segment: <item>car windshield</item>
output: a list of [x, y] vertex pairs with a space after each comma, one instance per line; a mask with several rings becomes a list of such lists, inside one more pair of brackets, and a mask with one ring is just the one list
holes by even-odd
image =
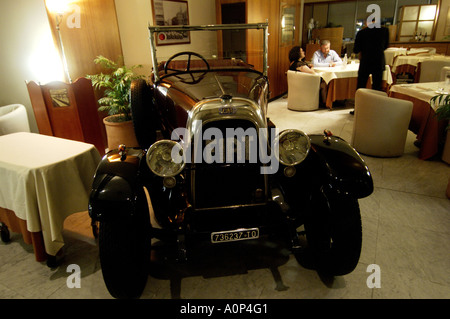
[[233, 69], [237, 68], [252, 69], [267, 75], [268, 23], [259, 23], [257, 24], [236, 24], [193, 26], [182, 25], [162, 26], [149, 26], [152, 60], [154, 66], [153, 71], [153, 78], [156, 83], [164, 76], [175, 72], [204, 71], [218, 69]]

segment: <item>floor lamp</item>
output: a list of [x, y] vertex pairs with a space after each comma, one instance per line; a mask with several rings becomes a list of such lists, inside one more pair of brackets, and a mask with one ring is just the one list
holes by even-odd
[[56, 28], [58, 36], [59, 48], [61, 52], [64, 71], [69, 83], [72, 83], [69, 72], [68, 67], [67, 61], [65, 53], [62, 39], [60, 30], [60, 26], [64, 13], [68, 11], [68, 4], [69, 0], [46, 0], [46, 5], [49, 11], [55, 14]]

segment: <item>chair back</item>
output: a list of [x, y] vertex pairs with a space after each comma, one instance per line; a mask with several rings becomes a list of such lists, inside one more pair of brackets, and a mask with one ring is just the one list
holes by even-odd
[[409, 101], [388, 97], [386, 93], [368, 89], [360, 89], [356, 92], [355, 99], [355, 110], [354, 121], [351, 144], [360, 153], [372, 156], [383, 157], [394, 157], [401, 156], [404, 152], [408, 129], [413, 107], [413, 103]]
[[428, 82], [437, 82], [440, 80], [442, 68], [446, 66], [450, 66], [450, 59], [439, 59], [435, 58], [437, 59], [431, 59], [422, 61], [420, 64], [420, 74], [419, 81], [417, 81], [421, 83]]
[[12, 133], [21, 132], [30, 132], [30, 128], [26, 110], [25, 106], [21, 104], [9, 104], [11, 105], [1, 106], [0, 109], [0, 135], [4, 135]]
[[443, 81], [445, 81], [447, 72], [450, 72], [450, 66], [447, 66], [443, 67], [441, 71], [440, 79], [441, 83]]
[[311, 74], [302, 72], [292, 71], [289, 70], [287, 73], [288, 91], [288, 109], [298, 111], [310, 111], [319, 109], [320, 85], [321, 77], [317, 74]]

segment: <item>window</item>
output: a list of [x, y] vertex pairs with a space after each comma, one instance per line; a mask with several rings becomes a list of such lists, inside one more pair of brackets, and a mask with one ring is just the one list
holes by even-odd
[[[321, 2], [305, 4], [304, 17], [305, 24], [309, 22], [311, 18], [319, 22], [319, 28], [335, 26], [340, 26], [344, 27], [344, 38], [353, 39], [364, 24], [364, 19], [368, 16], [367, 7], [371, 4], [375, 4], [380, 7], [381, 17], [381, 25], [387, 27], [391, 25], [397, 25], [398, 41], [411, 41], [414, 37], [416, 31], [418, 35], [427, 33], [427, 40], [433, 40], [434, 33], [436, 26], [436, 16], [439, 0], [344, 0], [333, 2]], [[415, 11], [407, 12], [408, 18], [411, 19], [410, 15], [415, 16], [410, 20], [402, 20], [403, 14], [402, 9], [406, 7], [415, 7], [420, 8]], [[403, 28], [403, 32], [400, 37], [401, 26]]]
[[414, 40], [430, 40], [433, 33], [434, 32], [437, 7], [436, 5], [410, 5], [402, 7], [401, 13], [399, 21], [399, 36], [398, 40], [402, 42]]

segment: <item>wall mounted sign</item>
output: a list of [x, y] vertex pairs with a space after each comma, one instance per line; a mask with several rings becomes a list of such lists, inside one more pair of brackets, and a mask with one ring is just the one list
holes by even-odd
[[[160, 26], [171, 25], [188, 25], [189, 23], [188, 2], [184, 0], [152, 0], [152, 4], [154, 25]], [[156, 34], [156, 44], [159, 45], [185, 44], [190, 43], [190, 33], [186, 31], [184, 32], [161, 32]]]
[[50, 89], [49, 91], [53, 106], [56, 107], [66, 107], [70, 106], [69, 98], [67, 89]]

